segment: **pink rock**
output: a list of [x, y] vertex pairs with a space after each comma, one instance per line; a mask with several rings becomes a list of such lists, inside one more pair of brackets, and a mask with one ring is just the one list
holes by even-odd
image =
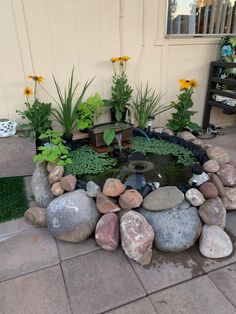
[[223, 228], [225, 227], [226, 215], [226, 210], [220, 198], [214, 198], [216, 199], [211, 199], [207, 200], [204, 204], [200, 206], [199, 210], [199, 214], [204, 223], [210, 225], [217, 225]]
[[215, 173], [219, 171], [220, 167], [218, 162], [215, 160], [214, 159], [206, 161], [203, 165], [203, 168], [205, 172]]
[[51, 191], [54, 196], [59, 196], [63, 194], [64, 192], [64, 191], [61, 186], [60, 182], [58, 182], [54, 183], [51, 187]]
[[114, 213], [107, 213], [101, 217], [97, 224], [95, 232], [95, 238], [98, 245], [105, 250], [110, 251], [115, 251], [117, 248], [119, 244], [119, 220], [118, 216]]
[[206, 182], [202, 184], [199, 188], [199, 190], [206, 199], [216, 198], [218, 195], [218, 191], [214, 184], [210, 182]]
[[104, 214], [111, 212], [116, 212], [121, 210], [121, 209], [113, 200], [102, 193], [99, 193], [96, 199], [96, 205], [99, 211]]
[[142, 204], [143, 200], [143, 198], [141, 194], [134, 189], [129, 189], [131, 190], [127, 190], [120, 196], [119, 201], [119, 203], [122, 209], [130, 209], [137, 208]]
[[225, 164], [221, 166], [219, 172], [217, 174], [221, 181], [224, 186], [234, 186], [236, 183], [236, 169], [231, 165], [229, 164]]
[[125, 187], [119, 179], [112, 178], [108, 178], [110, 179], [107, 179], [104, 185], [103, 189], [103, 193], [107, 196], [113, 197], [117, 197], [121, 195], [125, 190]]
[[225, 195], [225, 190], [223, 185], [219, 177], [215, 174], [211, 174], [210, 179], [210, 180], [216, 187], [218, 191], [218, 193], [220, 197], [224, 197]]
[[219, 164], [224, 164], [230, 162], [230, 157], [228, 153], [222, 148], [217, 146], [211, 146], [213, 147], [209, 147], [206, 152], [209, 159], [213, 159], [217, 160]]
[[71, 175], [67, 175], [63, 177], [60, 181], [61, 187], [66, 191], [71, 192], [75, 190], [76, 184], [77, 181], [75, 176]]
[[56, 167], [52, 169], [48, 176], [48, 180], [50, 184], [52, 184], [56, 182], [60, 181], [63, 176], [64, 172], [64, 168], [61, 166], [56, 166]]
[[227, 210], [236, 210], [236, 187], [231, 187], [233, 188], [227, 187], [229, 188], [225, 188], [225, 196], [222, 200]]
[[120, 223], [121, 233], [121, 241], [122, 247], [126, 255], [130, 258], [134, 260], [142, 265], [147, 265], [150, 263], [152, 255], [152, 246], [154, 238], [154, 233], [152, 228], [147, 222], [145, 218], [140, 214], [135, 211], [131, 210], [123, 215], [121, 219], [121, 225]]

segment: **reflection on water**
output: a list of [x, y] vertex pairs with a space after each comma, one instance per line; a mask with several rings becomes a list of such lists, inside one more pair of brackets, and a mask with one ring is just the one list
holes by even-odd
[[132, 160], [132, 154], [127, 162], [119, 162], [116, 168], [110, 169], [106, 172], [101, 174], [95, 175], [87, 175], [79, 178], [86, 181], [91, 179], [102, 187], [106, 179], [111, 177], [120, 179], [124, 183], [128, 186], [128, 185], [134, 187], [139, 191], [144, 186], [146, 182], [159, 182], [161, 186], [172, 185], [179, 186], [185, 183], [190, 179], [192, 175], [190, 167], [182, 165], [176, 163], [176, 158], [169, 156], [165, 156], [154, 154], [148, 154], [145, 156], [140, 156], [139, 159]]

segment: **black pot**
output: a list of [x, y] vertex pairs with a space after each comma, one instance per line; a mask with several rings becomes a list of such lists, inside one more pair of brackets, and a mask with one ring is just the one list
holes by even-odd
[[[114, 108], [112, 108], [110, 109], [111, 117], [111, 122], [117, 122], [116, 115], [115, 117], [115, 112], [116, 112]], [[122, 122], [125, 121], [127, 111], [126, 107], [122, 113], [122, 117], [120, 121], [118, 122]]]
[[40, 139], [39, 136], [41, 135], [36, 135], [35, 144], [36, 150], [36, 154], [39, 154], [43, 152], [37, 148], [41, 147], [39, 146], [44, 146], [48, 144], [49, 144], [49, 140], [46, 138], [44, 139]]

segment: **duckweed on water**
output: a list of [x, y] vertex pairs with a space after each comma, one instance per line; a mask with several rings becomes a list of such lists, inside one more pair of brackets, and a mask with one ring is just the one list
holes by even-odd
[[66, 166], [66, 172], [74, 175], [93, 174], [98, 174], [116, 166], [117, 162], [114, 158], [110, 158], [107, 153], [98, 153], [88, 146], [84, 145], [71, 153], [72, 164]]
[[177, 158], [176, 164], [182, 164], [186, 166], [190, 166], [196, 163], [197, 162], [192, 152], [184, 148], [177, 144], [171, 143], [167, 141], [163, 140], [158, 140], [154, 138], [150, 139], [150, 141], [148, 141], [143, 137], [138, 137], [138, 136], [133, 138], [133, 151], [137, 151], [143, 153], [143, 154], [152, 153], [160, 155], [171, 155]]

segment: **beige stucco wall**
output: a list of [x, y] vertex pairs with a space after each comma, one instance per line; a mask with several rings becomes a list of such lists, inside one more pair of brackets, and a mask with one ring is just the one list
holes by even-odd
[[[166, 0], [20, 0], [1, 0], [0, 5], [0, 36], [1, 40], [0, 59], [0, 118], [17, 118], [16, 109], [24, 109], [24, 97], [22, 93], [25, 86], [31, 84], [26, 79], [27, 75], [34, 73], [45, 77], [44, 87], [55, 97], [55, 90], [52, 79], [52, 72], [63, 86], [67, 83], [72, 67], [75, 66], [76, 78], [81, 82], [81, 86], [89, 79], [96, 75], [96, 78], [88, 94], [97, 91], [105, 98], [109, 98], [112, 72], [112, 68], [109, 61], [110, 57], [124, 54], [131, 56], [127, 70], [130, 82], [134, 88], [142, 82], [148, 81], [150, 86], [162, 91], [165, 95], [163, 100], [167, 103], [174, 99], [179, 90], [177, 80], [181, 78], [196, 78], [199, 82], [199, 86], [194, 96], [195, 109], [199, 111], [193, 119], [200, 124], [202, 119], [208, 76], [209, 62], [217, 59], [219, 39], [199, 38], [177, 39], [168, 39], [164, 37], [165, 32]], [[235, 123], [235, 115], [230, 116], [222, 115], [221, 111], [214, 110], [210, 121], [224, 125]], [[156, 119], [156, 125], [164, 125], [170, 113], [166, 113]], [[40, 99], [48, 101], [48, 96], [41, 91]], [[106, 121], [110, 115], [104, 114], [99, 121]]]

